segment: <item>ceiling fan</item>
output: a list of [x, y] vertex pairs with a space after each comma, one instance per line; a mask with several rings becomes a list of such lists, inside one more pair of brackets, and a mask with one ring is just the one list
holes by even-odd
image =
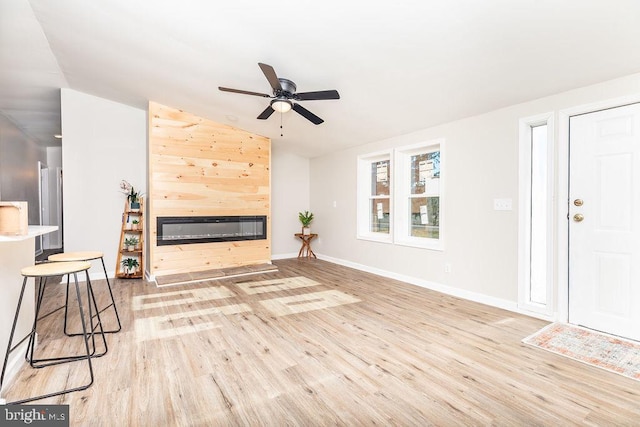
[[219, 90], [229, 92], [271, 98], [270, 104], [256, 119], [265, 120], [275, 111], [283, 113], [292, 109], [316, 125], [323, 123], [325, 121], [294, 101], [321, 100], [340, 99], [339, 93], [335, 90], [296, 93], [297, 86], [293, 81], [283, 78], [278, 77], [273, 67], [266, 64], [260, 63], [258, 64], [272, 88], [273, 95], [266, 94], [223, 87], [219, 87]]

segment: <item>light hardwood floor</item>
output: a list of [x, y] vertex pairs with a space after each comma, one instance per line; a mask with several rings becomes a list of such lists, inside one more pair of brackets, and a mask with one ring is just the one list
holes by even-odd
[[[278, 272], [160, 289], [140, 281], [117, 280], [114, 287], [123, 326], [121, 333], [108, 336], [109, 350], [106, 356], [94, 360], [97, 381], [90, 389], [35, 403], [69, 403], [72, 425], [137, 426], [294, 425], [393, 425], [410, 426], [439, 425], [548, 425], [640, 425], [640, 383], [522, 344], [520, 340], [544, 326], [546, 322], [317, 260], [277, 260]], [[8, 400], [78, 383], [85, 378], [84, 367], [68, 365], [35, 372], [28, 367], [19, 373], [19, 380], [5, 393]], [[70, 350], [69, 338], [59, 338], [61, 311], [47, 319], [46, 331], [41, 332], [41, 351]], [[48, 288], [49, 305], [63, 300], [62, 285]], [[95, 282], [96, 291], [104, 298], [103, 283]]]

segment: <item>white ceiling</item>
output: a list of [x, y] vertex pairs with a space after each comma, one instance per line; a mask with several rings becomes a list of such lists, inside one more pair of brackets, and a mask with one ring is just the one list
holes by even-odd
[[[304, 156], [314, 157], [338, 149], [374, 141], [640, 71], [640, 0], [414, 0], [351, 2], [343, 0], [235, 0], [227, 3], [208, 0], [121, 0], [99, 1], [75, 0], [1, 0], [0, 5], [0, 111], [43, 145], [55, 145], [52, 135], [60, 131], [59, 87], [69, 88], [144, 109], [151, 100], [270, 137], [276, 146], [286, 147]], [[305, 101], [302, 105], [326, 121], [317, 127], [296, 113], [274, 114], [264, 122], [255, 118], [268, 104], [269, 99], [217, 91], [218, 85], [269, 94], [270, 86], [256, 63], [272, 64], [279, 76], [295, 81], [300, 92], [338, 89], [341, 100]]]

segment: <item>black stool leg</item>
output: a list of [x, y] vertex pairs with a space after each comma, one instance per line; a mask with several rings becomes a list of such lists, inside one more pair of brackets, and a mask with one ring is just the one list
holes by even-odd
[[106, 307], [101, 311], [103, 311], [112, 306], [113, 306], [114, 312], [116, 317], [118, 328], [113, 330], [105, 331], [105, 333], [118, 333], [121, 329], [121, 324], [114, 297], [110, 283], [108, 277], [103, 257], [102, 256], [101, 260], [107, 283], [107, 287], [111, 298], [111, 304]]
[[26, 353], [25, 354], [25, 360], [34, 368], [36, 368], [33, 361], [34, 359], [35, 337], [36, 337], [37, 323], [39, 319], [39, 315], [46, 286], [47, 278], [40, 277], [38, 281], [37, 292], [37, 296], [34, 320], [33, 326], [31, 331], [29, 335], [29, 340]]
[[[90, 357], [99, 357], [103, 356], [107, 353], [108, 349], [106, 338], [104, 334], [99, 314], [93, 315], [93, 309], [98, 310], [97, 303], [94, 295], [89, 277], [88, 270], [86, 273], [87, 295], [87, 300], [90, 326], [91, 328], [91, 346]], [[27, 359], [32, 367], [38, 369], [50, 366], [72, 362], [84, 358], [84, 355], [72, 355], [50, 358], [43, 358], [37, 359], [34, 355], [34, 342], [35, 332], [37, 328], [37, 321], [40, 320], [39, 313], [46, 285], [46, 279], [40, 288], [39, 286], [36, 314], [29, 347], [28, 351], [30, 355]], [[97, 332], [102, 336], [104, 351], [100, 353], [96, 353], [95, 336], [94, 331], [99, 327], [101, 332]], [[71, 336], [87, 336], [83, 332]], [[82, 304], [82, 301], [78, 301], [79, 308]], [[77, 280], [76, 273], [73, 273], [76, 280]], [[85, 321], [84, 316], [80, 320]], [[97, 317], [97, 323], [93, 322]], [[84, 312], [80, 312], [82, 317]]]
[[[100, 314], [108, 309], [108, 308], [113, 307], [116, 318], [117, 324], [117, 328], [112, 330], [104, 330], [104, 333], [116, 333], [121, 331], [121, 323], [117, 309], [114, 296], [112, 290], [104, 262], [104, 258], [100, 258], [102, 263], [104, 273], [107, 284], [107, 288], [111, 299], [111, 303], [107, 305], [107, 306], [100, 310], [96, 308]], [[68, 336], [78, 336], [82, 334], [78, 333], [72, 333], [68, 331], [67, 326], [67, 317], [68, 311], [67, 311], [69, 292], [69, 279], [67, 275], [67, 294], [65, 308], [64, 333]]]
[[27, 281], [27, 277], [24, 277], [23, 283], [17, 306], [12, 327], [10, 334], [2, 370], [0, 377], [0, 391], [4, 382], [4, 380], [9, 357], [10, 353], [15, 350], [17, 346], [13, 348], [12, 347], [13, 340], [15, 332], [23, 298], [26, 286]]
[[[88, 273], [86, 272], [87, 299], [89, 314], [89, 320], [91, 329], [92, 351], [91, 353], [92, 357], [101, 357], [107, 353], [108, 349], [105, 333], [100, 316], [100, 311], [98, 307]], [[95, 335], [95, 331], [98, 326], [100, 330], [99, 334], [102, 338], [104, 347], [104, 352], [96, 354]], [[92, 311], [92, 306], [91, 302], [93, 302], [93, 306], [96, 310], [95, 316]], [[97, 322], [94, 325], [94, 318], [97, 318]]]
[[70, 284], [69, 282], [70, 278], [68, 274], [67, 273], [66, 293], [64, 309], [64, 328], [63, 328], [65, 335], [70, 336], [72, 336], [67, 330], [68, 308], [69, 302], [69, 288]]
[[[87, 330], [84, 316], [84, 312], [81, 301], [80, 292], [77, 276], [77, 273], [74, 273], [74, 277], [77, 297], [78, 301], [84, 341], [85, 345], [86, 353], [86, 357], [90, 373], [90, 382], [86, 386], [82, 386], [76, 390], [82, 390], [87, 388], [93, 383], [94, 379], [93, 368], [92, 370], [91, 354], [89, 348], [89, 339], [87, 335]], [[93, 330], [90, 333], [93, 338]], [[87, 272], [87, 282], [88, 280], [88, 270]], [[72, 391], [77, 391], [75, 390], [69, 390]]]

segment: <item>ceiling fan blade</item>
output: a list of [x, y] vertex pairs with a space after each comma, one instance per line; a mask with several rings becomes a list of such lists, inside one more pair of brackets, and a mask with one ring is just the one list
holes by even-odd
[[300, 105], [295, 103], [293, 105], [293, 110], [294, 110], [301, 115], [316, 125], [318, 125], [324, 122], [324, 120], [320, 118], [311, 112]]
[[295, 99], [300, 101], [309, 100], [323, 100], [336, 99], [340, 99], [340, 96], [337, 90], [327, 90], [323, 91], [307, 92], [299, 93], [295, 94]]
[[273, 67], [267, 64], [259, 63], [259, 67], [260, 67], [272, 88], [275, 90], [281, 91], [282, 87]]
[[271, 95], [260, 93], [249, 91], [234, 89], [223, 87], [221, 87], [217, 88], [221, 91], [244, 94], [249, 95], [264, 97], [269, 98], [271, 97]]
[[256, 119], [265, 120], [271, 116], [275, 110], [269, 105]]

